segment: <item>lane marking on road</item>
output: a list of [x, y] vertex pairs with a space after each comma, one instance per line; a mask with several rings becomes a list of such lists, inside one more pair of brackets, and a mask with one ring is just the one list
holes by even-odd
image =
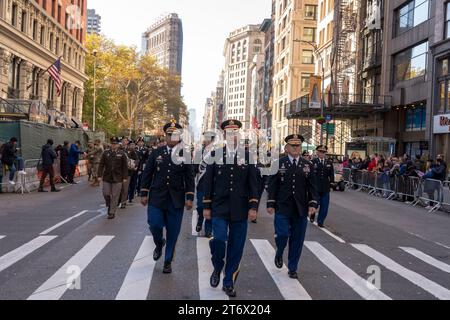
[[316, 242], [309, 242], [305, 242], [305, 246], [326, 266], [365, 300], [391, 300], [391, 298], [386, 295], [377, 288], [371, 283], [365, 279], [359, 276], [352, 270], [343, 263], [335, 256], [320, 244]]
[[74, 256], [31, 295], [27, 300], [59, 300], [70, 287], [74, 284], [80, 283], [81, 286], [80, 277], [82, 272], [91, 262], [105, 247], [115, 236], [96, 236], [79, 251]]
[[319, 229], [326, 233], [326, 234], [330, 236], [339, 242], [345, 244], [346, 242], [346, 241], [334, 234], [325, 228], [322, 228], [318, 227], [318, 226], [317, 222], [314, 222], [314, 225]]
[[450, 249], [450, 246], [437, 242], [435, 242], [422, 236], [421, 235], [409, 232], [409, 234], [417, 237], [423, 240], [432, 242], [437, 245], [438, 245], [447, 249]]
[[197, 225], [198, 221], [198, 214], [197, 210], [194, 210], [192, 214], [192, 235], [194, 236], [198, 236], [198, 232], [196, 230]]
[[436, 244], [450, 250], [450, 246], [448, 246], [438, 242], [433, 242]]
[[218, 288], [212, 288], [210, 284], [210, 277], [214, 269], [211, 260], [211, 256], [209, 244], [210, 239], [201, 238], [197, 238], [197, 252], [198, 266], [199, 286], [200, 300], [229, 300], [229, 298], [223, 291], [220, 284]]
[[36, 238], [16, 249], [0, 257], [0, 272], [6, 269], [27, 256], [56, 238], [58, 236], [41, 236]]
[[0, 240], [4, 239], [6, 236], [2, 235], [0, 235]]
[[80, 217], [90, 211], [86, 210], [85, 210], [61, 222], [46, 230], [39, 234], [42, 235], [47, 235], [51, 232], [65, 224], [73, 220], [74, 219]]
[[278, 269], [274, 264], [275, 250], [268, 240], [251, 240], [252, 243], [258, 254], [266, 269], [269, 273], [277, 286], [282, 296], [287, 300], [312, 300], [311, 297], [300, 283], [299, 281], [294, 281], [288, 277], [288, 268], [284, 265], [282, 269]]
[[153, 237], [147, 236], [144, 240], [127, 273], [123, 283], [116, 297], [116, 300], [145, 300], [147, 299], [154, 270], [156, 263], [153, 259], [153, 252], [155, 248]]
[[449, 290], [430, 280], [421, 275], [402, 266], [396, 262], [377, 251], [366, 245], [360, 244], [352, 244], [353, 247], [360, 251], [388, 269], [396, 273], [414, 284], [419, 287], [430, 293], [439, 299], [444, 300], [450, 300], [450, 290]]
[[430, 256], [414, 248], [402, 247], [400, 247], [400, 249], [421, 260], [426, 263], [447, 273], [450, 273], [450, 265], [449, 265]]

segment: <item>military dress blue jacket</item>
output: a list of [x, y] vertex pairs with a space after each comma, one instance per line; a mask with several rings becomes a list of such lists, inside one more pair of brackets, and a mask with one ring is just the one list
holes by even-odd
[[[142, 182], [141, 197], [149, 196], [149, 205], [162, 210], [167, 210], [169, 202], [171, 201], [175, 209], [180, 209], [184, 207], [186, 200], [194, 201], [195, 189], [195, 177], [194, 170], [191, 164], [187, 163], [174, 163], [171, 155], [169, 155], [167, 147], [161, 147], [151, 153], [142, 176]], [[181, 156], [183, 151], [179, 151]]]
[[291, 217], [307, 217], [309, 207], [318, 208], [318, 204], [319, 198], [312, 163], [300, 157], [296, 168], [292, 163], [287, 155], [279, 160], [279, 170], [276, 174], [269, 177], [268, 190], [268, 200], [267, 207], [277, 209], [275, 213]]

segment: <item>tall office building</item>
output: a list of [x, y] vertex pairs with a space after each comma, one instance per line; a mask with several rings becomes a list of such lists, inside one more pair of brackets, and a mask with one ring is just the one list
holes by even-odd
[[[248, 25], [232, 32], [226, 40], [224, 52], [225, 59], [224, 82], [224, 119], [234, 119], [242, 121], [245, 129], [249, 129], [252, 127], [251, 118], [252, 88], [252, 70], [254, 57], [263, 53], [264, 47], [265, 34], [260, 31], [260, 25]], [[260, 59], [259, 63], [264, 63]]]
[[142, 49], [143, 53], [155, 56], [159, 65], [168, 69], [172, 73], [181, 75], [182, 71], [183, 39], [183, 34], [182, 21], [176, 13], [172, 13], [158, 19], [143, 35], [142, 40], [143, 47]]
[[101, 32], [101, 17], [100, 15], [96, 13], [95, 9], [88, 9], [87, 12], [87, 33], [90, 34], [100, 34]]

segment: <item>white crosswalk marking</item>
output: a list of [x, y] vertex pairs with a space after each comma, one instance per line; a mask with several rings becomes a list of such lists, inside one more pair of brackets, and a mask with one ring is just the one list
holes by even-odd
[[152, 236], [147, 236], [144, 240], [128, 272], [117, 296], [116, 295], [116, 300], [146, 300], [148, 295], [149, 290], [154, 270], [156, 263], [153, 259], [153, 253], [155, 246]]
[[288, 271], [285, 265], [282, 269], [279, 269], [274, 265], [275, 251], [269, 241], [265, 240], [251, 240], [252, 243], [265, 267], [271, 276], [278, 288], [283, 297], [287, 300], [313, 300], [300, 283], [299, 281], [294, 281], [288, 277]]
[[314, 225], [322, 231], [327, 234], [331, 237], [338, 241], [338, 242], [342, 243], [346, 243], [345, 240], [344, 240], [331, 232], [325, 228], [322, 228], [318, 227], [318, 223], [316, 222], [314, 222]]
[[392, 300], [390, 298], [375, 287], [365, 279], [359, 276], [326, 249], [317, 242], [305, 242], [305, 246], [326, 266], [348, 285], [363, 298], [367, 300]]
[[450, 273], [450, 265], [444, 263], [414, 248], [400, 247], [400, 249], [412, 255], [428, 264], [437, 268], [447, 273]]
[[198, 234], [196, 230], [196, 228], [198, 221], [198, 214], [197, 210], [194, 210], [192, 216], [192, 235], [194, 236], [198, 236]]
[[377, 251], [373, 249], [366, 245], [358, 244], [351, 245], [363, 253], [387, 268], [392, 271], [428, 292], [439, 299], [444, 300], [450, 300], [450, 290], [449, 290], [430, 280], [419, 274], [404, 267]]
[[[104, 248], [115, 236], [97, 236], [88, 243], [63, 266], [49, 279], [28, 298], [28, 300], [59, 300], [74, 281], [80, 280], [81, 273], [90, 263]], [[79, 273], [76, 279], [72, 279], [71, 277], [76, 269]]]
[[211, 253], [209, 245], [209, 239], [203, 238], [197, 238], [197, 253], [198, 263], [199, 285], [200, 300], [229, 300], [228, 296], [221, 290], [221, 285], [217, 288], [212, 288], [210, 285], [210, 277], [214, 269], [211, 260]]
[[89, 212], [88, 210], [85, 210], [81, 212], [61, 222], [46, 230], [41, 233], [40, 235], [46, 235], [60, 227], [65, 224], [76, 218], [77, 218]]
[[6, 269], [35, 251], [56, 238], [58, 236], [41, 236], [6, 254], [0, 258], [0, 272]]
[[0, 236], [0, 240], [1, 240], [7, 236], [1, 235]]

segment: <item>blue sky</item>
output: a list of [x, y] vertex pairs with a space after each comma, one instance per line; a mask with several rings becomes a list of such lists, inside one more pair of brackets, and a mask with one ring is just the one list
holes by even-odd
[[197, 111], [196, 127], [201, 125], [205, 102], [207, 98], [216, 85], [220, 71], [224, 65], [223, 52], [224, 42], [230, 32], [244, 25], [261, 23], [265, 18], [270, 18], [271, 6], [271, 0], [129, 0], [123, 1], [99, 0], [88, 0], [88, 8], [95, 9], [102, 17], [102, 33], [120, 44], [134, 45], [141, 49], [141, 35], [154, 21], [158, 17], [165, 13], [177, 12], [183, 21], [184, 37], [183, 70], [183, 94], [189, 109], [194, 107]]

